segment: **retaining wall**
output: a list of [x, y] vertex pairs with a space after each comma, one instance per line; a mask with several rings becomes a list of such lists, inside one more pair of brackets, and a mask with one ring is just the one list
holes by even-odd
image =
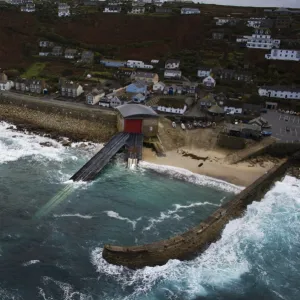
[[239, 149], [244, 149], [246, 146], [246, 142], [244, 138], [232, 136], [229, 136], [225, 134], [219, 134], [217, 142], [218, 146], [230, 149], [241, 150]]
[[68, 105], [68, 102], [58, 101], [53, 102], [53, 100], [49, 101], [45, 98], [46, 99], [42, 99], [31, 97], [25, 96], [27, 98], [21, 98], [24, 96], [22, 94], [15, 94], [0, 96], [0, 103], [19, 106], [38, 111], [49, 113], [59, 114], [65, 116], [71, 117], [76, 119], [80, 119], [92, 121], [102, 121], [103, 123], [107, 123], [116, 124], [116, 112], [109, 110], [102, 110], [90, 107], [80, 106], [76, 107], [76, 103], [74, 106]]
[[229, 221], [242, 215], [248, 204], [255, 200], [260, 200], [266, 191], [268, 191], [273, 183], [284, 175], [288, 167], [297, 160], [298, 163], [299, 157], [297, 157], [284, 162], [279, 165], [274, 167], [268, 172], [254, 182], [254, 183], [244, 190], [232, 200], [222, 206], [204, 221], [197, 226], [182, 234], [169, 239], [150, 244], [139, 246], [133, 246], [129, 247], [123, 246], [104, 245], [103, 258], [113, 264], [126, 266], [130, 268], [141, 268], [147, 266], [163, 265], [170, 259], [178, 259], [182, 260], [192, 258], [195, 254], [203, 252], [210, 244], [219, 238], [224, 227]]

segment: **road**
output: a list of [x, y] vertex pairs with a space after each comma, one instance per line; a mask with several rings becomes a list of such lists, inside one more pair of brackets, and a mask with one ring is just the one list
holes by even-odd
[[54, 97], [48, 96], [40, 97], [27, 95], [8, 91], [3, 91], [0, 95], [0, 100], [2, 96], [3, 97], [18, 99], [29, 102], [38, 104], [42, 102], [47, 103], [49, 103], [62, 108], [68, 109], [80, 109], [84, 111], [88, 111], [91, 112], [97, 110], [99, 110], [104, 113], [110, 115], [115, 115], [115, 111], [113, 110], [101, 107], [98, 105], [89, 105], [82, 103], [68, 101], [56, 100], [52, 98]]
[[[261, 117], [265, 118], [272, 126], [272, 135], [277, 138], [284, 142], [292, 142], [300, 141], [300, 117], [298, 116], [291, 115], [278, 113], [277, 111], [268, 110], [268, 112]], [[287, 131], [287, 126], [291, 130]]]

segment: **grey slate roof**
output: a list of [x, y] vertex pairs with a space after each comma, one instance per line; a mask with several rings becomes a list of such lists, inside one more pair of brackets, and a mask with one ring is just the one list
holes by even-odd
[[217, 114], [222, 114], [224, 113], [224, 109], [221, 107], [217, 105], [213, 105], [212, 107], [208, 109], [209, 112]]
[[137, 117], [158, 117], [157, 113], [152, 109], [149, 107], [139, 104], [125, 104], [117, 107], [116, 108], [121, 114], [124, 118]]

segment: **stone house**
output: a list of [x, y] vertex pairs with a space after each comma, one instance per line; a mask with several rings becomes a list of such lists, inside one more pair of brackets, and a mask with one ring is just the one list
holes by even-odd
[[65, 51], [65, 58], [68, 59], [74, 59], [76, 56], [78, 52], [77, 49], [73, 49], [67, 48]]
[[170, 59], [166, 61], [165, 65], [165, 69], [178, 69], [180, 65], [180, 60], [172, 59]]
[[93, 63], [94, 59], [94, 53], [91, 51], [83, 51], [82, 53], [81, 60], [82, 62], [87, 63]]
[[217, 77], [221, 80], [231, 80], [248, 82], [252, 80], [252, 74], [249, 72], [244, 72], [228, 69], [221, 69], [217, 71]]
[[93, 89], [92, 91], [86, 94], [86, 103], [91, 105], [95, 105], [95, 104], [99, 103], [99, 102], [105, 95], [104, 91], [103, 90]]
[[10, 90], [14, 85], [13, 81], [8, 80], [8, 78], [6, 74], [4, 73], [0, 73], [0, 91], [3, 91]]
[[75, 83], [71, 81], [65, 81], [64, 79], [61, 83], [61, 96], [66, 97], [68, 97], [75, 98], [79, 96], [83, 93], [83, 89], [82, 87], [79, 83]]
[[131, 76], [131, 79], [134, 79], [136, 81], [143, 81], [147, 83], [148, 84], [154, 84], [158, 82], [159, 80], [158, 74], [149, 72], [133, 72]]
[[50, 53], [54, 56], [62, 56], [63, 54], [63, 48], [60, 46], [54, 46], [52, 50], [52, 53]]
[[43, 93], [44, 90], [46, 86], [45, 81], [43, 80], [30, 79], [28, 82], [29, 84], [29, 89], [30, 93], [34, 93], [39, 94]]

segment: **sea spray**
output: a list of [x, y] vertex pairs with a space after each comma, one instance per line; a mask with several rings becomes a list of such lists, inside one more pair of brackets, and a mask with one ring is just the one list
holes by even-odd
[[[281, 277], [277, 276], [270, 280], [270, 267], [279, 272], [284, 269], [290, 270], [288, 274], [298, 278], [300, 263], [297, 257], [292, 255], [294, 249], [300, 246], [300, 181], [287, 175], [282, 182], [277, 182], [271, 191], [267, 193], [261, 202], [254, 202], [248, 207], [244, 217], [229, 222], [224, 229], [220, 240], [212, 244], [204, 253], [193, 260], [181, 262], [177, 260], [171, 260], [163, 266], [149, 267], [138, 270], [131, 270], [121, 266], [114, 266], [107, 263], [102, 257], [102, 248], [97, 248], [91, 252], [91, 259], [99, 274], [107, 275], [125, 290], [132, 286], [134, 291], [125, 299], [158, 299], [167, 285], [169, 291], [177, 296], [171, 299], [194, 299], [198, 296], [212, 295], [225, 300], [221, 295], [230, 292], [233, 298], [247, 299], [240, 296], [246, 293], [254, 293], [255, 288], [249, 289], [242, 279], [256, 275], [275, 296], [291, 294], [291, 289], [295, 289], [295, 293], [300, 292], [296, 282], [286, 282], [281, 285]], [[297, 299], [292, 297], [287, 299]]]

